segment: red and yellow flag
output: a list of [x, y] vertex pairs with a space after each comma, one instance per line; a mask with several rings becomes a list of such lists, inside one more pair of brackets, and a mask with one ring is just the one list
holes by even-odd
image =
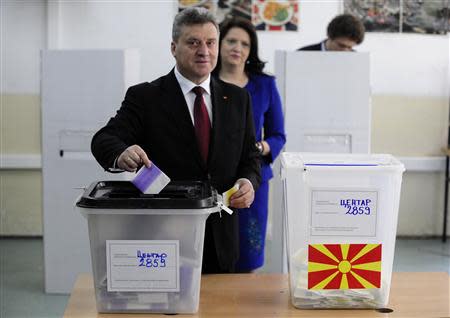
[[308, 289], [320, 290], [321, 289], [359, 289], [380, 288], [381, 282], [381, 244], [310, 244], [308, 251]]

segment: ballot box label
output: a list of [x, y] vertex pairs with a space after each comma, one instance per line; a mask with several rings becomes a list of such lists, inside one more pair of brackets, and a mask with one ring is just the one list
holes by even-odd
[[312, 189], [311, 194], [311, 213], [310, 236], [351, 236], [372, 237], [376, 237], [378, 190], [374, 189], [362, 190], [352, 190], [344, 189], [340, 190], [320, 189]]
[[106, 246], [107, 268], [107, 291], [128, 291], [151, 292], [179, 292], [180, 287], [179, 266], [179, 240], [106, 240]]

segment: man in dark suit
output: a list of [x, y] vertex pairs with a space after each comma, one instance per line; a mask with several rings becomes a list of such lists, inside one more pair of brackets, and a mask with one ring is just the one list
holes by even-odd
[[352, 15], [348, 14], [342, 14], [335, 17], [329, 24], [327, 28], [327, 34], [328, 38], [319, 43], [300, 48], [298, 51], [354, 51], [353, 47], [363, 42], [365, 30], [363, 23], [359, 19]]
[[[173, 23], [171, 51], [176, 61], [176, 67], [168, 74], [150, 83], [146, 82], [129, 88], [121, 107], [116, 114], [93, 138], [91, 147], [96, 160], [108, 171], [121, 170], [134, 171], [144, 164], [148, 167], [154, 163], [173, 180], [209, 180], [220, 194], [238, 183], [240, 189], [231, 197], [230, 206], [234, 208], [242, 208], [250, 206], [254, 198], [254, 192], [260, 183], [260, 169], [258, 151], [255, 145], [255, 140], [250, 97], [245, 90], [213, 78], [210, 73], [216, 65], [218, 53], [218, 27], [213, 16], [204, 8], [189, 8], [178, 13]], [[203, 273], [233, 272], [239, 254], [238, 237], [238, 214], [214, 213], [209, 216], [206, 222], [203, 262]]]

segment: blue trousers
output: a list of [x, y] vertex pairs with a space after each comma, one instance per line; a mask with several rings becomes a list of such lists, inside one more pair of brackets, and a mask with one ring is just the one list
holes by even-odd
[[250, 208], [238, 209], [239, 217], [240, 252], [240, 256], [235, 271], [240, 272], [250, 271], [262, 266], [264, 263], [264, 254], [266, 230], [267, 226], [268, 208], [268, 199], [269, 183], [267, 181], [261, 183], [259, 188], [255, 193], [255, 198]]

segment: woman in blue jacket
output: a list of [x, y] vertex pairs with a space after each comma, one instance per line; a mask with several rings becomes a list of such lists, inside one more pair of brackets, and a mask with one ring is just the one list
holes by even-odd
[[224, 22], [221, 26], [219, 43], [220, 47], [218, 62], [213, 74], [224, 81], [244, 88], [251, 94], [254, 121], [256, 133], [257, 146], [261, 155], [262, 181], [259, 188], [255, 194], [255, 199], [251, 207], [239, 210], [240, 248], [240, 257], [235, 269], [240, 272], [248, 272], [262, 266], [264, 262], [264, 252], [268, 210], [269, 179], [273, 176], [271, 164], [276, 158], [284, 145], [286, 140], [281, 101], [275, 82], [275, 78], [263, 72], [264, 64], [258, 56], [258, 46], [257, 35], [253, 25], [247, 20], [239, 18], [234, 18]]

